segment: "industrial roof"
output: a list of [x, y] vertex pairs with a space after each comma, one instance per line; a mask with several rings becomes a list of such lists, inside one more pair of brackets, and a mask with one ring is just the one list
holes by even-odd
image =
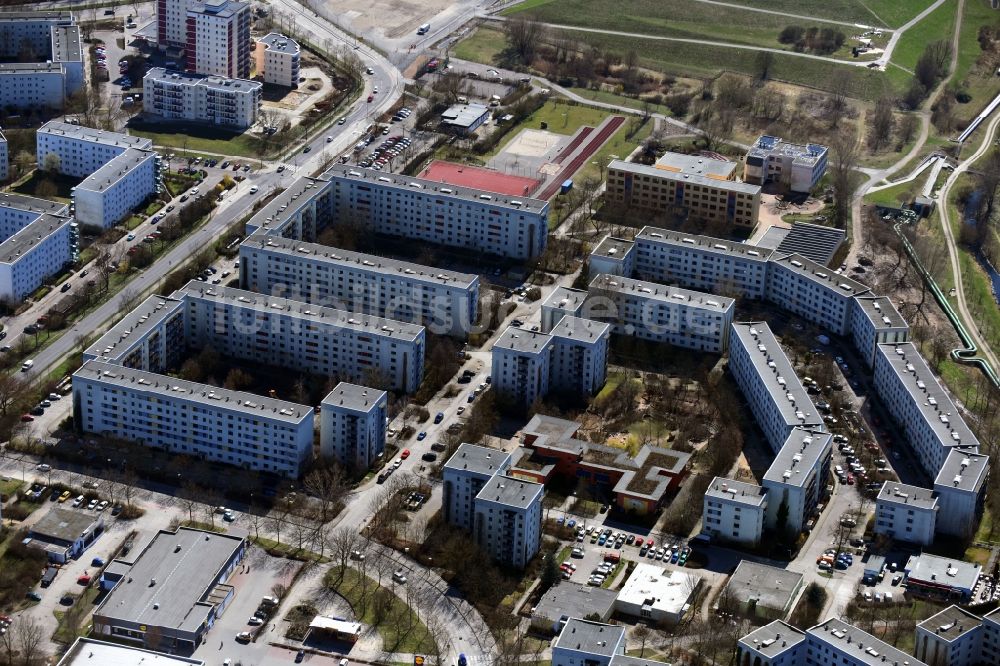
[[934, 492], [929, 489], [891, 481], [885, 481], [877, 497], [877, 502], [894, 504], [911, 507], [922, 510], [931, 510], [937, 507], [938, 501]]
[[366, 413], [372, 410], [380, 401], [384, 401], [387, 395], [385, 391], [341, 381], [321, 402], [324, 407], [334, 407]]
[[742, 559], [726, 585], [726, 589], [739, 601], [756, 600], [758, 607], [781, 611], [788, 608], [802, 584], [803, 574], [747, 560]]
[[535, 503], [540, 502], [544, 488], [542, 484], [497, 474], [486, 482], [477, 495], [476, 500], [499, 504], [518, 509], [527, 509]]
[[[912, 342], [879, 344], [876, 351], [894, 372], [929, 426], [943, 447], [979, 447], [979, 442], [961, 415], [961, 413], [938, 381]], [[880, 362], [876, 357], [876, 365]]]
[[576, 618], [571, 618], [565, 625], [553, 644], [553, 648], [576, 651], [589, 654], [609, 657], [615, 654], [624, 640], [625, 627], [600, 623]]
[[148, 150], [152, 149], [153, 143], [151, 139], [105, 130], [97, 129], [81, 125], [77, 125], [56, 120], [50, 120], [38, 129], [38, 133], [46, 134], [106, 145]]
[[804, 632], [780, 620], [776, 620], [753, 631], [740, 639], [740, 643], [751, 648], [765, 657], [775, 657], [805, 641], [806, 637]]
[[765, 473], [763, 480], [773, 483], [795, 486], [801, 486], [809, 481], [809, 472], [818, 468], [821, 461], [830, 449], [832, 436], [827, 433], [795, 427], [785, 442], [777, 452], [771, 465]]
[[510, 466], [511, 456], [503, 451], [468, 443], [462, 443], [451, 457], [443, 466], [443, 470], [451, 470], [466, 471], [485, 476], [492, 476], [499, 470]]
[[960, 448], [953, 448], [946, 458], [935, 480], [935, 485], [978, 493], [986, 479], [989, 471], [989, 456]]
[[[674, 181], [681, 181], [732, 192], [755, 195], [761, 192], [761, 186], [727, 179], [723, 174], [724, 169], [707, 162], [720, 162], [709, 158], [693, 158], [689, 156], [680, 156], [691, 160], [673, 160], [677, 163], [650, 166], [621, 160], [612, 160], [608, 166], [608, 170], [617, 170], [645, 176]], [[734, 162], [722, 162], [730, 166], [729, 171], [736, 167]], [[698, 165], [698, 159], [704, 160], [704, 164]]]
[[969, 591], [975, 587], [981, 573], [981, 565], [967, 562], [961, 560], [942, 557], [926, 553], [910, 556], [905, 567], [907, 579], [916, 582], [929, 583], [939, 586]]
[[205, 662], [201, 660], [156, 652], [132, 646], [106, 642], [90, 638], [78, 638], [56, 666], [204, 666]]
[[205, 622], [213, 604], [206, 599], [216, 586], [226, 567], [236, 556], [236, 552], [244, 546], [244, 537], [181, 527], [176, 532], [160, 531], [143, 550], [139, 551], [130, 559], [119, 558], [113, 562], [124, 575], [95, 611], [95, 616], [148, 625], [165, 627], [194, 632]]
[[740, 256], [749, 260], [763, 262], [772, 256], [772, 250], [734, 241], [730, 241], [713, 237], [690, 234], [654, 227], [646, 226], [635, 237], [636, 242], [657, 243], [686, 247], [697, 248], [710, 253], [732, 256]]
[[928, 666], [919, 660], [868, 633], [837, 618], [833, 618], [808, 630], [810, 642], [815, 641], [833, 646], [847, 655], [853, 662], [874, 666], [887, 666], [887, 664], [907, 664], [911, 666]]
[[705, 492], [705, 497], [713, 497], [727, 502], [744, 504], [752, 506], [761, 506], [765, 500], [766, 492], [761, 486], [737, 480], [715, 477]]
[[200, 403], [206, 406], [258, 415], [263, 418], [295, 424], [312, 417], [313, 409], [307, 406], [259, 395], [202, 384], [95, 360], [90, 360], [74, 373], [74, 377], [126, 388], [131, 391]]
[[589, 286], [590, 290], [598, 289], [612, 291], [640, 298], [659, 301], [663, 303], [707, 310], [722, 313], [732, 308], [735, 302], [732, 298], [660, 284], [653, 282], [642, 281], [626, 277], [606, 274], [599, 274], [591, 282]]
[[789, 231], [777, 246], [778, 252], [796, 253], [823, 265], [829, 265], [846, 238], [846, 230], [797, 221], [792, 223]]
[[482, 104], [471, 103], [471, 104], [454, 105], [445, 110], [441, 115], [442, 121], [446, 124], [464, 128], [467, 128], [478, 122], [483, 116], [489, 112], [489, 107]]

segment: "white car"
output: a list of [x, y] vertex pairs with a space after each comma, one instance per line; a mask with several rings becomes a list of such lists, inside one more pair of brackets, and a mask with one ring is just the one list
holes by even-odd
[[253, 194], [257, 193], [259, 188], [256, 186], [252, 186], [249, 191], [252, 195]]
[[259, 626], [263, 624], [263, 619], [254, 616], [249, 618], [248, 625], [253, 626]]
[[401, 584], [405, 584], [407, 581], [407, 579], [403, 571], [404, 570], [398, 570], [393, 573], [393, 580]]

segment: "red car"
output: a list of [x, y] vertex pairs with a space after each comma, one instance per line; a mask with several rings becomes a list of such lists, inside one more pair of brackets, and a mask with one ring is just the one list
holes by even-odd
[[655, 547], [655, 543], [653, 539], [651, 538], [650, 537], [647, 544], [650, 549], [654, 548]]
[[370, 103], [373, 101], [374, 97], [373, 95], [369, 95], [367, 99], [367, 102]]
[[30, 422], [34, 421], [34, 417], [30, 414], [25, 413], [21, 416], [20, 420], [23, 422]]
[[409, 449], [405, 449], [401, 452], [400, 457], [402, 459], [406, 459], [409, 457], [410, 453]]
[[847, 484], [850, 485], [854, 485], [855, 481], [855, 478], [853, 474], [849, 473], [847, 475]]
[[635, 540], [634, 544], [636, 547], [640, 547], [644, 544], [644, 539], [641, 537], [637, 537]]
[[91, 575], [85, 574], [78, 577], [77, 583], [84, 586], [88, 585], [91, 581]]

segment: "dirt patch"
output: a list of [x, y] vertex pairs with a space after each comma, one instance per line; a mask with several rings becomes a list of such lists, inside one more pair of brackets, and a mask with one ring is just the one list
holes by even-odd
[[453, 5], [451, 0], [328, 0], [324, 3], [330, 13], [334, 13], [353, 32], [379, 32], [390, 38], [398, 38], [410, 33], [415, 36], [417, 27]]

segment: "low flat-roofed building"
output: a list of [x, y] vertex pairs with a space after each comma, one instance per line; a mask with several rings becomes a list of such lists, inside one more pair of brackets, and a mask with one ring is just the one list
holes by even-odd
[[[893, 539], [925, 546], [933, 543], [939, 508], [938, 498], [932, 490], [896, 482], [885, 481], [877, 497], [874, 533], [884, 535]], [[950, 515], [945, 520], [952, 520]]]
[[757, 222], [760, 203], [761, 186], [735, 181], [736, 163], [706, 156], [667, 152], [652, 166], [615, 159], [608, 164], [605, 199], [617, 206], [647, 210], [656, 213], [682, 213], [692, 218], [716, 222], [723, 222], [744, 228], [753, 228]]
[[800, 666], [803, 662], [803, 656], [805, 651], [806, 633], [782, 621], [777, 620], [756, 629], [739, 640], [737, 645], [736, 666]]
[[812, 190], [824, 174], [827, 166], [828, 148], [820, 144], [800, 144], [786, 141], [777, 136], [761, 135], [748, 151], [745, 159], [743, 177], [745, 181], [762, 185], [772, 182], [776, 182], [786, 186], [792, 191], [806, 193]]
[[206, 666], [203, 660], [161, 653], [136, 647], [103, 641], [85, 637], [77, 639], [56, 666]]
[[604, 238], [592, 251], [589, 257], [589, 277], [592, 279], [600, 274], [616, 275], [630, 277], [635, 269], [635, 249], [636, 245], [634, 241], [613, 237], [609, 235]]
[[982, 649], [982, 644], [984, 623], [983, 619], [957, 606], [953, 605], [941, 611], [916, 625], [915, 635], [914, 656], [927, 663], [936, 666], [976, 666], [997, 663], [985, 659]]
[[706, 490], [703, 501], [703, 510], [702, 533], [708, 535], [715, 541], [755, 547], [760, 543], [764, 527], [768, 500], [766, 490], [758, 485], [730, 479], [715, 477]]
[[616, 612], [656, 624], [660, 623], [675, 624], [681, 621], [689, 608], [689, 604], [701, 582], [700, 578], [684, 571], [666, 569], [661, 565], [638, 563], [621, 589], [615, 603]]
[[102, 515], [86, 511], [82, 509], [74, 510], [53, 505], [44, 516], [29, 528], [27, 536], [28, 546], [38, 548], [46, 552], [50, 561], [62, 564], [80, 556], [104, 531], [104, 523]]
[[233, 534], [225, 534], [182, 527], [173, 532], [162, 530], [142, 549], [134, 549], [128, 557], [115, 559], [107, 565], [100, 579], [101, 590], [110, 590], [94, 613], [92, 634], [170, 652], [190, 654], [202, 643], [215, 620], [220, 617], [235, 594], [235, 589], [226, 582], [245, 554], [246, 538]]
[[585, 316], [584, 311], [585, 303], [588, 293], [584, 290], [570, 288], [561, 286], [557, 286], [543, 302], [541, 306], [541, 332], [549, 334], [555, 326], [565, 316], [581, 317]]
[[802, 588], [803, 574], [746, 560], [741, 560], [724, 589], [720, 598], [725, 598], [729, 607], [720, 610], [731, 612], [735, 611], [748, 616], [770, 620], [783, 619], [787, 617]]
[[558, 582], [546, 591], [532, 610], [531, 624], [534, 629], [547, 633], [559, 633], [566, 622], [573, 618], [587, 617], [596, 614], [602, 622], [607, 622], [613, 612], [617, 591], [563, 580]]
[[488, 120], [490, 111], [487, 105], [473, 103], [471, 104], [457, 104], [450, 107], [441, 113], [441, 127], [446, 130], [450, 130], [463, 135], [471, 134]]
[[925, 553], [909, 557], [904, 569], [907, 594], [945, 600], [968, 601], [982, 572], [981, 565]]
[[986, 486], [989, 478], [989, 456], [960, 448], [950, 450], [935, 480], [933, 488], [939, 499], [941, 515], [948, 518], [937, 522], [937, 533], [969, 539], [976, 531], [984, 508]]
[[364, 628], [361, 623], [349, 621], [331, 617], [318, 615], [310, 622], [308, 636], [325, 640], [329, 640], [353, 643], [359, 639]]
[[552, 645], [552, 666], [608, 666], [613, 658], [625, 653], [625, 627], [612, 625], [575, 618], [568, 620]]

